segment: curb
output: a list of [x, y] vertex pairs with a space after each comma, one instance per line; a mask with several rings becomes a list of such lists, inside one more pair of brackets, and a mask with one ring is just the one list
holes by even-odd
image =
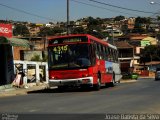
[[120, 83], [131, 83], [138, 82], [138, 80], [134, 79], [129, 79], [123, 80], [124, 79], [120, 80]]
[[137, 82], [141, 79], [155, 79], [155, 77], [140, 77], [136, 80], [137, 79], [122, 79], [121, 78], [120, 83], [128, 83]]
[[13, 87], [8, 89], [4, 89], [1, 91], [0, 92], [0, 98], [5, 97], [13, 96], [20, 95], [27, 95], [29, 91], [30, 92], [40, 90], [46, 89], [47, 88], [47, 84], [43, 84], [39, 85], [33, 85], [32, 87], [30, 84], [28, 88], [13, 88]]
[[139, 79], [155, 79], [155, 77], [139, 77]]

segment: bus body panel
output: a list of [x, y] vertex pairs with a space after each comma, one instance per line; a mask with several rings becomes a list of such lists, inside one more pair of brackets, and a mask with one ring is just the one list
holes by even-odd
[[120, 64], [116, 63], [113, 63], [113, 70], [115, 73], [115, 80], [116, 82], [120, 82], [120, 80], [122, 77], [120, 68]]
[[[104, 84], [112, 82], [114, 76], [116, 82], [118, 82], [121, 78], [122, 77], [121, 74], [120, 67], [118, 62], [116, 63], [107, 59], [107, 60], [103, 58], [99, 58], [96, 56], [96, 60], [95, 65], [92, 65], [84, 68], [64, 69], [57, 69], [59, 70], [53, 69], [49, 69], [49, 85], [51, 86], [55, 86], [55, 85], [59, 86], [64, 85], [78, 85], [87, 84], [92, 86], [93, 85], [98, 83], [98, 77], [100, 77], [100, 80], [101, 84]], [[86, 34], [79, 34], [77, 35], [72, 35], [57, 37], [50, 38], [50, 42], [51, 41], [55, 39], [64, 38], [70, 39], [68, 38], [77, 37], [87, 37], [87, 42], [86, 39], [82, 42], [73, 42], [69, 42], [69, 45], [72, 44], [72, 45], [76, 44], [77, 45], [84, 44], [88, 44], [88, 46], [92, 45], [96, 42], [98, 45], [102, 45], [103, 47], [110, 48], [114, 50], [118, 50], [117, 49], [116, 47], [93, 36]], [[56, 43], [54, 44], [51, 42], [52, 44], [47, 45], [50, 47], [51, 47], [63, 45], [68, 45], [67, 43], [62, 43], [58, 44]], [[92, 48], [92, 49], [94, 52], [96, 54], [96, 50]], [[104, 55], [107, 57], [110, 55], [106, 54]], [[63, 46], [62, 49], [63, 50], [65, 46]], [[89, 53], [91, 51], [88, 51], [88, 55]], [[92, 58], [93, 57], [89, 58], [92, 59]]]
[[80, 78], [88, 76], [88, 70], [86, 69], [80, 69], [76, 70], [50, 70], [49, 73], [49, 78], [54, 79], [71, 79]]
[[49, 85], [50, 87], [57, 86], [77, 86], [84, 85], [88, 85], [92, 86], [93, 84], [93, 77], [85, 77], [81, 78], [69, 79], [49, 79]]
[[49, 85], [50, 87], [58, 85], [57, 86], [67, 85], [70, 86], [70, 85], [73, 86], [77, 86], [85, 84], [87, 84], [91, 86], [92, 86], [92, 85], [97, 83], [96, 78], [97, 80], [97, 74], [95, 73], [93, 73], [93, 67], [88, 67], [90, 68], [71, 70], [49, 70]]

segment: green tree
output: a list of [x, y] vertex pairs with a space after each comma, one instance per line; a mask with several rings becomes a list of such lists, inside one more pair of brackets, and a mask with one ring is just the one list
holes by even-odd
[[30, 27], [33, 28], [37, 27], [37, 25], [33, 23], [32, 24], [31, 22]]
[[54, 29], [52, 29], [48, 27], [43, 27], [42, 29], [41, 27], [39, 34], [38, 32], [38, 36], [43, 36], [50, 35], [54, 35], [55, 34], [53, 30]]
[[58, 33], [60, 34], [61, 33], [64, 31], [63, 28], [57, 27], [52, 28], [48, 27], [43, 27], [42, 29], [41, 27], [39, 34], [38, 32], [38, 36], [47, 36], [45, 35], [50, 36], [52, 36]]
[[[135, 21], [135, 25], [133, 31], [135, 33], [145, 33], [149, 30], [143, 28], [143, 25], [146, 25], [147, 26], [151, 23], [150, 18], [142, 17], [137, 17]], [[146, 28], [147, 28], [147, 27], [146, 26]]]
[[86, 33], [86, 30], [82, 27], [74, 27], [76, 28], [72, 28], [72, 33], [75, 34], [80, 34], [83, 33], [81, 34]]
[[24, 36], [28, 36], [29, 35], [29, 31], [27, 27], [26, 26], [21, 24], [19, 24], [15, 25], [15, 28], [13, 30], [13, 35], [18, 36], [19, 35]]
[[121, 29], [124, 34], [127, 34], [129, 30], [128, 27], [128, 25], [126, 24], [124, 25], [123, 26], [122, 24]]
[[150, 23], [151, 22], [149, 16], [148, 18], [144, 17], [137, 17], [135, 21], [135, 23], [146, 24]]
[[55, 34], [60, 33], [62, 33], [64, 30], [64, 28], [60, 27], [55, 27], [51, 30], [53, 30]]
[[160, 61], [160, 46], [150, 45], [148, 47], [147, 45], [143, 51], [142, 50], [141, 57], [140, 61], [141, 59], [141, 63], [145, 63], [144, 64], [147, 62], [154, 61]]
[[92, 17], [88, 17], [88, 26], [87, 24], [88, 28], [90, 26], [96, 26], [102, 24], [104, 22], [99, 18], [95, 19]]
[[114, 19], [114, 21], [119, 21], [125, 19], [125, 17], [120, 15], [121, 16], [116, 16]]
[[160, 20], [160, 16], [157, 16], [157, 20]]
[[40, 55], [35, 54], [31, 59], [31, 61], [43, 61], [40, 59]]

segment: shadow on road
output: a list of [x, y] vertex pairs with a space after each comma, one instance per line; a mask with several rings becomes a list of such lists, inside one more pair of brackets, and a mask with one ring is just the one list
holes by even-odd
[[[91, 92], [95, 91], [92, 87], [88, 88], [73, 87], [72, 87], [70, 87], [62, 90], [57, 88], [49, 89], [50, 88], [46, 89], [32, 91], [28, 91], [27, 94], [38, 93], [63, 93], [76, 92]], [[106, 87], [102, 86], [101, 89], [109, 88], [109, 86]]]

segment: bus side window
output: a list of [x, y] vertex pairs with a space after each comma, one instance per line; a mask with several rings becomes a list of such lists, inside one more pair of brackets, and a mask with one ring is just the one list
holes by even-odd
[[109, 48], [105, 47], [105, 60], [108, 60], [108, 49]]
[[112, 49], [108, 48], [108, 61], [111, 61], [111, 50]]
[[100, 59], [103, 59], [103, 46], [101, 45], [99, 45], [100, 57]]
[[116, 51], [116, 62], [118, 62], [118, 51]]
[[103, 59], [106, 60], [106, 53], [104, 45], [103, 48]]
[[101, 52], [100, 45], [97, 44], [97, 55], [98, 59], [101, 59], [101, 54], [100, 56]]
[[91, 61], [92, 65], [95, 65], [96, 61], [96, 53], [94, 52], [95, 50], [95, 44], [91, 44], [90, 48], [90, 52], [91, 56], [90, 55], [92, 62]]
[[102, 59], [105, 59], [105, 54], [104, 47], [105, 46], [101, 45], [101, 53]]
[[117, 53], [116, 49], [115, 52], [115, 62], [118, 62]]
[[113, 48], [113, 62], [116, 62], [116, 52]]
[[98, 52], [98, 58], [101, 59], [101, 55], [99, 54], [101, 54], [101, 50], [100, 45], [97, 44]]
[[111, 60], [113, 63], [113, 56], [114, 52], [113, 54], [113, 49], [110, 49], [111, 53]]
[[96, 58], [99, 58], [99, 55], [98, 46], [95, 42], [94, 44], [96, 56]]
[[112, 49], [112, 62], [114, 62], [114, 49]]

